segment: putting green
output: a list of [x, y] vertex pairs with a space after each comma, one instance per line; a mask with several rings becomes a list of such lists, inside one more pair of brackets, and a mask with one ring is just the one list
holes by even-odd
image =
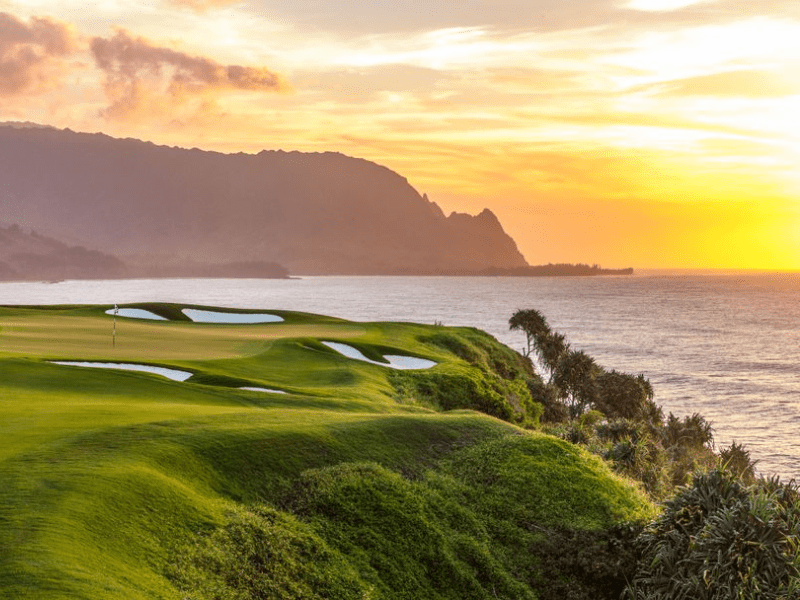
[[279, 323], [242, 325], [227, 325], [116, 319], [116, 339], [112, 342], [113, 317], [94, 311], [75, 316], [74, 311], [48, 311], [43, 314], [28, 309], [8, 315], [3, 315], [0, 324], [0, 356], [11, 356], [15, 355], [78, 359], [101, 358], [149, 361], [160, 360], [189, 360], [231, 358], [256, 355], [268, 349], [274, 339], [305, 337], [309, 335], [348, 338], [364, 334], [364, 327], [356, 324], [327, 325], [310, 323], [298, 324]]

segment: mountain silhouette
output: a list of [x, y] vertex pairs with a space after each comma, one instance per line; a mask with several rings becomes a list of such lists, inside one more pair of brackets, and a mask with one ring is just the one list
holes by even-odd
[[294, 274], [432, 274], [473, 273], [489, 268], [516, 268], [528, 265], [510, 236], [488, 208], [476, 216], [454, 213], [448, 216], [395, 172], [374, 163], [336, 153], [312, 153], [265, 151], [255, 154], [233, 154], [160, 146], [142, 141], [40, 127], [0, 126], [0, 221], [7, 225], [16, 223], [71, 244], [79, 245], [119, 257], [135, 271], [144, 272], [156, 265], [168, 273], [180, 272], [181, 266], [278, 263]]
[[5, 228], [0, 227], [0, 281], [17, 280], [50, 280], [73, 279], [116, 278], [127, 276], [129, 271], [124, 263], [117, 258], [95, 250], [89, 250], [80, 246], [70, 246], [61, 242], [34, 232], [26, 232], [16, 225]]

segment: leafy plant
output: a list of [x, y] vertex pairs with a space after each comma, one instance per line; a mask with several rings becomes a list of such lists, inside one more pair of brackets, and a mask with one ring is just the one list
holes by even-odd
[[570, 347], [564, 335], [557, 332], [553, 332], [542, 313], [534, 309], [516, 310], [509, 321], [510, 330], [522, 330], [526, 334], [527, 347], [524, 353], [526, 357], [534, 353], [548, 374], [551, 380], [562, 357], [569, 352]]
[[570, 417], [568, 408], [559, 398], [557, 389], [554, 385], [544, 382], [539, 378], [529, 378], [527, 381], [527, 386], [533, 400], [543, 406], [541, 418], [542, 422], [551, 423], [562, 423], [568, 421]]
[[661, 432], [662, 444], [668, 453], [673, 485], [677, 486], [687, 483], [692, 474], [699, 470], [707, 470], [713, 468], [717, 462], [713, 452], [713, 429], [710, 423], [701, 415], [697, 413], [681, 419], [670, 413]]
[[625, 592], [628, 599], [671, 600], [683, 598], [701, 600], [761, 599], [766, 600], [795, 600], [800, 597], [800, 512], [795, 504], [799, 494], [794, 483], [782, 484], [776, 479], [745, 486], [726, 471], [716, 469], [695, 476], [690, 486], [685, 487], [672, 499], [665, 503], [663, 512], [636, 540], [642, 556], [632, 583]]
[[595, 403], [598, 393], [596, 377], [602, 371], [596, 364], [593, 358], [583, 351], [575, 351], [571, 350], [562, 355], [553, 374], [553, 381], [560, 391], [560, 397], [568, 403], [571, 416], [576, 417], [583, 413], [585, 409]]
[[641, 374], [637, 376], [613, 370], [603, 372], [596, 378], [597, 392], [595, 407], [610, 418], [619, 418], [632, 419], [659, 424], [663, 421], [663, 416], [659, 407], [653, 402], [654, 392], [651, 383]]
[[750, 455], [749, 451], [745, 449], [743, 445], [738, 444], [734, 441], [730, 446], [721, 450], [719, 454], [719, 462], [721, 468], [731, 473], [745, 483], [750, 484], [754, 483], [756, 479], [755, 472], [755, 466], [758, 461], [753, 460]]

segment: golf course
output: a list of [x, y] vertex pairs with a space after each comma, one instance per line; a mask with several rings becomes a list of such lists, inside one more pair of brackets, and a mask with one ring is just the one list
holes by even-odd
[[[568, 442], [537, 430], [541, 410], [525, 383], [537, 377], [528, 360], [478, 329], [389, 322], [367, 323], [296, 312], [150, 303], [125, 305], [115, 316], [113, 306], [0, 306], [0, 598], [67, 599], [382, 599], [549, 598], [552, 590], [581, 585], [565, 557], [553, 558], [547, 542], [555, 535], [587, 536], [653, 517], [655, 508], [636, 484], [616, 474], [601, 459]], [[189, 315], [227, 315], [239, 318], [202, 323]], [[181, 381], [159, 373], [160, 368], [184, 374]]]

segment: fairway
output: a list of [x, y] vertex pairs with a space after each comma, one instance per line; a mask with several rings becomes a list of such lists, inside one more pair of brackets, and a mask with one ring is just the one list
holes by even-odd
[[[561, 448], [564, 442], [525, 431], [507, 420], [533, 426], [521, 395], [524, 360], [478, 330], [395, 323], [355, 323], [327, 317], [279, 311], [282, 322], [247, 324], [190, 323], [178, 305], [131, 305], [164, 316], [163, 322], [118, 317], [112, 344], [114, 317], [105, 313], [109, 306], [0, 307], [0, 570], [0, 598], [308, 598], [320, 584], [310, 567], [296, 568], [283, 560], [328, 564], [327, 585], [344, 587], [330, 597], [392, 597], [390, 580], [362, 561], [364, 555], [331, 528], [338, 508], [324, 518], [309, 508], [333, 490], [302, 491], [310, 480], [315, 484], [399, 486], [385, 501], [399, 494], [425, 514], [443, 501], [452, 513], [430, 512], [435, 532], [460, 520], [461, 502], [483, 506], [467, 494], [481, 486], [472, 482], [474, 453], [493, 443], [490, 460], [530, 461], [540, 446], [520, 449], [514, 439]], [[589, 530], [653, 510], [633, 485], [612, 474], [598, 460], [572, 449], [552, 454], [575, 474], [566, 488], [555, 465], [537, 468], [512, 483], [555, 490], [559, 502], [535, 502], [541, 522], [572, 522]], [[224, 534], [240, 519], [266, 527], [286, 549], [275, 567], [257, 575], [273, 592], [255, 596], [248, 580], [217, 581], [226, 567], [210, 565], [203, 543]], [[501, 586], [507, 597], [531, 597], [499, 564], [503, 549], [489, 551], [490, 529], [474, 521], [468, 549], [451, 548], [454, 573], [474, 567], [494, 574], [483, 585]], [[58, 364], [51, 361], [81, 361], [146, 365], [191, 373], [187, 381], [174, 381], [154, 373]], [[431, 368], [396, 372], [382, 357], [410, 357]], [[562, 504], [565, 496], [592, 493], [592, 509], [578, 513]], [[346, 357], [327, 345], [344, 341], [370, 362]], [[300, 538], [315, 548], [311, 555], [296, 552]], [[453, 536], [436, 534], [429, 542], [437, 547]], [[236, 549], [215, 557], [236, 562]], [[278, 521], [261, 520], [271, 510]], [[476, 411], [502, 414], [504, 421]], [[330, 563], [313, 559], [321, 551]], [[422, 583], [417, 597], [429, 595]], [[510, 468], [497, 463], [498, 475]], [[409, 563], [403, 573], [420, 568]]]
[[256, 355], [268, 349], [274, 339], [302, 337], [309, 334], [345, 338], [361, 335], [365, 331], [364, 327], [352, 323], [306, 322], [239, 325], [193, 323], [189, 321], [153, 321], [120, 317], [116, 319], [116, 342], [112, 341], [113, 317], [98, 309], [66, 309], [60, 310], [37, 311], [30, 309], [17, 309], [4, 312], [0, 328], [0, 354], [7, 356], [38, 356], [52, 358], [86, 359], [90, 358], [156, 360], [190, 360], [232, 358]]

